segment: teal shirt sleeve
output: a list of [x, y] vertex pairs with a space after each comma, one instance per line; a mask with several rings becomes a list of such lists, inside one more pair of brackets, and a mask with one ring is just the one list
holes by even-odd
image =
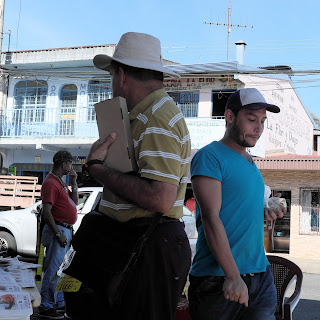
[[217, 158], [215, 154], [208, 148], [203, 148], [196, 153], [192, 160], [191, 165], [191, 177], [199, 175], [208, 177], [216, 179], [220, 181], [222, 181], [222, 167], [221, 163]]

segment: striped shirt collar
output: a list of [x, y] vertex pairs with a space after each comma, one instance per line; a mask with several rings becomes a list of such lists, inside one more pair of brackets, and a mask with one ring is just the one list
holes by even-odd
[[154, 101], [162, 98], [163, 97], [168, 96], [164, 88], [163, 88], [155, 91], [150, 94], [141, 101], [133, 108], [129, 114], [129, 118], [131, 122], [132, 121], [135, 120], [140, 113], [142, 114], [152, 105]]

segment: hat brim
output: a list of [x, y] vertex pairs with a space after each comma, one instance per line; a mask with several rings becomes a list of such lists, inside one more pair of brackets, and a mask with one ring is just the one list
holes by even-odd
[[131, 59], [118, 59], [107, 55], [99, 54], [94, 57], [93, 62], [96, 67], [103, 70], [110, 72], [110, 68], [111, 64], [112, 61], [116, 61], [125, 65], [138, 68], [157, 71], [161, 72], [174, 78], [175, 79], [181, 79], [180, 75], [161, 65], [160, 63], [156, 66], [154, 62], [143, 61], [139, 61]]
[[280, 108], [278, 106], [271, 104], [260, 102], [258, 103], [254, 103], [246, 105], [243, 106], [243, 108], [251, 110], [257, 110], [265, 108], [268, 111], [274, 113], [278, 113], [280, 112]]

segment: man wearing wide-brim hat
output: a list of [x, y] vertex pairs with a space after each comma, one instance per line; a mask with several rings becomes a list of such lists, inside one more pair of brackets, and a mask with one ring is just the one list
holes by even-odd
[[130, 223], [144, 230], [147, 228], [156, 212], [164, 214], [149, 239], [134, 274], [123, 296], [121, 305], [111, 311], [114, 318], [128, 319], [169, 320], [174, 318], [175, 310], [185, 284], [191, 261], [191, 252], [187, 236], [183, 225], [179, 220], [183, 215], [183, 206], [190, 160], [190, 138], [184, 118], [180, 110], [163, 88], [163, 74], [179, 79], [179, 75], [163, 66], [160, 43], [158, 39], [148, 34], [129, 32], [122, 36], [112, 57], [105, 55], [97, 55], [93, 60], [96, 67], [110, 72], [112, 76], [112, 89], [114, 97], [121, 96], [126, 99], [131, 123], [135, 154], [138, 170], [137, 174], [127, 174], [118, 172], [101, 164], [108, 154], [108, 148], [116, 139], [116, 133], [111, 134], [105, 141], [97, 141], [92, 146], [87, 159], [87, 165], [90, 176], [104, 185], [104, 194], [99, 206], [99, 212], [114, 220], [120, 221], [123, 225]]

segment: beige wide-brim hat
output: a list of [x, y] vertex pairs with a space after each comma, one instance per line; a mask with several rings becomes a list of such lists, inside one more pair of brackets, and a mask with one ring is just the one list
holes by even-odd
[[112, 60], [116, 61], [123, 64], [134, 67], [162, 72], [176, 79], [180, 79], [180, 75], [163, 66], [163, 62], [161, 54], [161, 47], [160, 40], [155, 37], [148, 34], [132, 32], [123, 34], [118, 44], [112, 57], [107, 55], [99, 54], [94, 57], [93, 62], [96, 67], [103, 70], [110, 71], [110, 67]]

